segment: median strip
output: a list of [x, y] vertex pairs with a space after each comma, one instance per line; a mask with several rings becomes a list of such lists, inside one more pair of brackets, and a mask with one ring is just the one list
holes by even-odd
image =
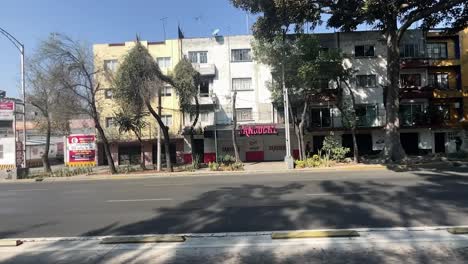
[[457, 235], [468, 234], [468, 227], [456, 227], [454, 228], [448, 228], [447, 231], [452, 234]]
[[101, 244], [122, 244], [145, 243], [160, 243], [179, 242], [183, 242], [186, 240], [184, 236], [168, 235], [160, 235], [156, 236], [142, 236], [144, 237], [128, 236], [110, 237], [104, 238], [101, 242]]
[[271, 237], [273, 239], [286, 239], [307, 238], [318, 238], [341, 237], [358, 237], [360, 236], [358, 232], [354, 230], [331, 230], [329, 231], [303, 231], [281, 232], [277, 232], [272, 234]]
[[21, 245], [23, 242], [20, 240], [0, 240], [0, 247], [15, 247]]

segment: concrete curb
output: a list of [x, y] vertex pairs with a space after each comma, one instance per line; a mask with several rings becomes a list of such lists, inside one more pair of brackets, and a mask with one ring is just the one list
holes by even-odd
[[22, 244], [23, 242], [20, 240], [0, 240], [0, 247], [16, 247]]
[[452, 234], [455, 235], [459, 235], [468, 234], [468, 227], [456, 227], [452, 228], [448, 228], [447, 231]]
[[272, 233], [271, 238], [274, 239], [291, 239], [312, 238], [333, 238], [354, 237], [358, 237], [360, 236], [358, 232], [354, 230], [344, 230], [326, 231], [314, 230], [311, 230], [307, 231], [302, 231], [284, 232], [280, 232]]
[[125, 236], [111, 237], [107, 237], [101, 240], [100, 244], [124, 244], [147, 243], [157, 243], [180, 242], [184, 242], [186, 241], [185, 237], [181, 236], [173, 235], [158, 235], [154, 236], [147, 236], [143, 237], [139, 236]]

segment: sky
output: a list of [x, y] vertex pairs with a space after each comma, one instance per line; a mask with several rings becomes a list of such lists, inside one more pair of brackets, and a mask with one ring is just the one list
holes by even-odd
[[[220, 34], [231, 35], [248, 33], [246, 13], [233, 7], [228, 0], [21, 0], [1, 0], [0, 9], [0, 26], [25, 44], [26, 56], [32, 54], [40, 42], [53, 32], [63, 33], [90, 44], [97, 43], [113, 43], [133, 40], [137, 34], [144, 40], [157, 41], [164, 39], [163, 23], [161, 19], [165, 18], [166, 38], [177, 38], [177, 27], [179, 23], [186, 37], [203, 37], [210, 36], [214, 29], [220, 29]], [[0, 34], [0, 90], [6, 90], [9, 97], [16, 97], [20, 95], [20, 58], [19, 53], [13, 45], [4, 37]], [[250, 26], [254, 21], [254, 16], [249, 16]]]

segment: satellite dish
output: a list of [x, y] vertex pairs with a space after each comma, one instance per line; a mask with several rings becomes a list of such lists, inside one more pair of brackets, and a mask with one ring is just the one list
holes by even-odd
[[216, 29], [212, 32], [212, 36], [218, 36], [218, 35], [220, 31], [220, 29]]

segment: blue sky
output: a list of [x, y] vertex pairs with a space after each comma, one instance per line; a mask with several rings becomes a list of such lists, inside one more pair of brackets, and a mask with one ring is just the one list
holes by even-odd
[[[219, 28], [222, 34], [247, 34], [246, 13], [236, 9], [226, 0], [91, 0], [2, 0], [0, 6], [0, 26], [8, 31], [25, 44], [26, 52], [30, 54], [36, 47], [40, 40], [44, 39], [52, 32], [64, 33], [74, 38], [83, 40], [89, 43], [98, 43], [121, 42], [134, 39], [137, 33], [145, 40], [157, 41], [164, 38], [161, 18], [167, 17], [166, 24], [167, 38], [173, 38], [177, 37], [177, 24], [179, 23], [187, 37], [209, 36], [214, 29]], [[0, 35], [0, 90], [6, 90], [9, 97], [19, 96], [19, 54], [14, 47], [7, 39]], [[253, 17], [249, 20], [253, 22]]]

